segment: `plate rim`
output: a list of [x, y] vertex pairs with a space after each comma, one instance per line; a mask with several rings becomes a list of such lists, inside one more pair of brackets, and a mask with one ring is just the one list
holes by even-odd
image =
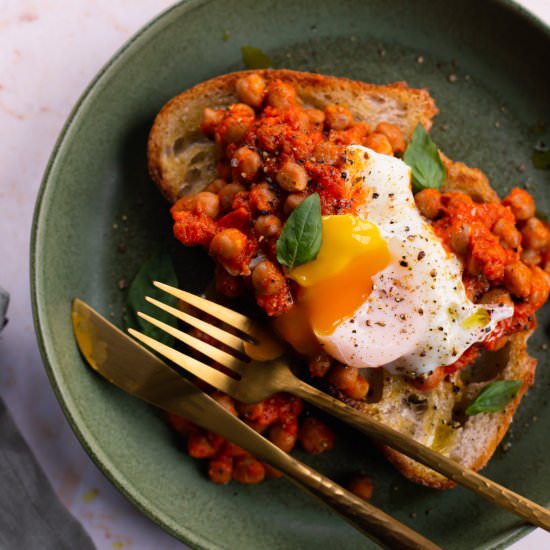
[[[54, 365], [52, 346], [47, 340], [42, 330], [42, 318], [47, 315], [40, 293], [40, 261], [38, 247], [40, 241], [44, 211], [48, 207], [47, 192], [58, 165], [58, 160], [61, 152], [67, 143], [66, 139], [75, 123], [81, 115], [81, 109], [101, 86], [103, 79], [135, 44], [150, 32], [156, 34], [162, 30], [162, 26], [170, 24], [170, 18], [178, 11], [178, 17], [214, 0], [182, 0], [164, 9], [145, 23], [124, 42], [101, 67], [83, 90], [68, 115], [60, 131], [49, 157], [36, 197], [31, 226], [29, 254], [30, 295], [34, 329], [41, 358], [51, 386], [62, 411], [77, 439], [99, 470], [136, 508], [177, 540], [200, 550], [222, 549], [216, 542], [184, 525], [172, 521], [163, 513], [157, 512], [153, 506], [147, 506], [148, 500], [134, 487], [128, 483], [124, 474], [101, 449], [94, 448], [89, 444], [88, 439], [93, 439], [77, 410], [71, 395], [67, 393]], [[532, 24], [550, 40], [550, 25], [515, 0], [486, 0], [495, 9], [504, 9], [513, 12], [526, 23]], [[535, 529], [534, 525], [524, 524], [515, 529], [512, 533], [495, 536], [488, 550], [502, 549], [522, 538]]]

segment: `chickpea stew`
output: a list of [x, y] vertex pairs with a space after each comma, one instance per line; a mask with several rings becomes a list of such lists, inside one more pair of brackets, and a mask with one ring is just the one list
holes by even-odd
[[[179, 199], [171, 208], [175, 237], [185, 246], [203, 246], [215, 261], [216, 288], [221, 294], [233, 298], [252, 291], [258, 306], [275, 320], [295, 314], [297, 286], [277, 260], [276, 246], [288, 216], [311, 194], [318, 193], [323, 215], [354, 213], [361, 197], [354, 195], [345, 184], [344, 149], [351, 144], [363, 145], [381, 154], [403, 157], [407, 145], [400, 128], [384, 121], [372, 128], [367, 122], [356, 120], [345, 105], [328, 105], [322, 110], [304, 107], [292, 85], [276, 79], [269, 81], [253, 73], [238, 79], [235, 91], [240, 101], [225, 108], [208, 107], [204, 110], [200, 130], [220, 147], [222, 155], [217, 168], [218, 176], [200, 193]], [[470, 301], [481, 304], [506, 304], [514, 307], [514, 316], [502, 321], [483, 343], [473, 345], [453, 364], [438, 368], [430, 376], [409, 380], [419, 391], [427, 391], [439, 385], [446, 375], [472, 364], [483, 349], [496, 350], [504, 346], [512, 334], [533, 329], [535, 322], [535, 312], [547, 301], [550, 287], [550, 230], [547, 224], [536, 218], [533, 198], [524, 189], [514, 188], [502, 202], [482, 203], [466, 193], [427, 188], [415, 194], [417, 208], [432, 224], [447, 250], [456, 254], [463, 264], [463, 279]], [[254, 406], [239, 404], [224, 394], [214, 393], [214, 397], [232, 413], [238, 415], [288, 453], [298, 443], [309, 453], [320, 453], [332, 447], [334, 436], [327, 426], [311, 415], [301, 419], [302, 403], [298, 398], [282, 393]], [[186, 435], [189, 455], [209, 460], [209, 478], [218, 483], [227, 483], [231, 478], [245, 483], [260, 482], [266, 475], [277, 476], [276, 472], [218, 436], [204, 432], [178, 418], [170, 417], [169, 421], [176, 431]], [[359, 369], [338, 363], [310, 341], [293, 346], [305, 352], [311, 378], [323, 379], [353, 400], [364, 400], [369, 394], [369, 384]], [[372, 488], [370, 481], [355, 480], [358, 494], [370, 495]]]

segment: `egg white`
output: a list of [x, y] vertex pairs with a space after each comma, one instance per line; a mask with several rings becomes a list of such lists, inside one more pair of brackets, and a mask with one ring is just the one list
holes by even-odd
[[[402, 161], [361, 146], [351, 146], [346, 149], [346, 183], [350, 186], [363, 185], [367, 198], [357, 211], [359, 216], [375, 224], [388, 245], [393, 261], [388, 267], [373, 277], [373, 291], [352, 317], [338, 325], [331, 335], [316, 335], [327, 353], [345, 364], [361, 368], [384, 366], [391, 371], [418, 375], [431, 373], [437, 367], [454, 363], [471, 344], [484, 340], [500, 320], [513, 316], [513, 307], [501, 306], [476, 305], [467, 298], [462, 279], [462, 266], [457, 257], [446, 250], [430, 225], [417, 209], [411, 189], [411, 169]], [[481, 308], [487, 310], [491, 319], [487, 322], [479, 322]]]

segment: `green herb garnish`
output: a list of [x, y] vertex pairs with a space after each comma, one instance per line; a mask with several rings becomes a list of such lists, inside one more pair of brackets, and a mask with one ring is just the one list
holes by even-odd
[[445, 181], [446, 171], [436, 146], [421, 123], [418, 123], [414, 131], [410, 142], [404, 154], [403, 159], [411, 168], [412, 172], [413, 192], [417, 192], [423, 189], [430, 188], [439, 189]]
[[487, 384], [481, 391], [471, 404], [467, 408], [465, 412], [469, 417], [484, 412], [494, 412], [502, 410], [507, 403], [516, 395], [522, 385], [522, 381], [518, 380], [500, 380]]
[[153, 281], [157, 280], [172, 286], [178, 286], [178, 281], [171, 258], [167, 251], [162, 250], [153, 254], [142, 266], [129, 287], [127, 302], [127, 312], [125, 320], [126, 328], [133, 328], [167, 345], [172, 345], [174, 341], [173, 337], [149, 323], [137, 315], [138, 311], [146, 313], [171, 326], [177, 326], [177, 319], [168, 313], [154, 306], [145, 300], [145, 295], [162, 301], [174, 307], [177, 305], [177, 298], [170, 296], [153, 285]]
[[254, 47], [246, 45], [248, 46], [242, 46], [241, 49], [242, 59], [245, 66], [249, 69], [263, 69], [268, 68], [272, 66], [272, 62], [270, 58], [263, 51], [258, 48]]
[[322, 241], [322, 225], [320, 199], [319, 195], [315, 193], [306, 198], [292, 213], [287, 220], [276, 246], [278, 262], [291, 270], [298, 266], [311, 261], [317, 257]]

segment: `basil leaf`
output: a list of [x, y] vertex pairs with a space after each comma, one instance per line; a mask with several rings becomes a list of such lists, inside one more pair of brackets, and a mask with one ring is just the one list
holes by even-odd
[[258, 48], [254, 47], [246, 45], [248, 46], [242, 46], [241, 49], [242, 59], [245, 66], [249, 69], [263, 69], [268, 68], [272, 66], [272, 62], [270, 58], [263, 51]]
[[404, 162], [411, 167], [412, 173], [413, 192], [417, 192], [426, 188], [433, 188], [438, 189], [443, 185], [446, 175], [446, 171], [436, 146], [421, 123], [417, 124], [403, 157]]
[[501, 380], [490, 383], [484, 387], [478, 395], [465, 411], [468, 416], [472, 416], [484, 412], [494, 412], [502, 410], [507, 403], [516, 395], [523, 383], [521, 380]]
[[280, 264], [287, 266], [289, 270], [315, 259], [319, 251], [322, 240], [322, 225], [320, 199], [319, 195], [315, 193], [306, 198], [291, 214], [285, 224], [276, 246], [278, 260]]
[[174, 307], [177, 306], [177, 298], [167, 294], [153, 285], [153, 281], [157, 280], [172, 286], [178, 286], [178, 281], [171, 258], [167, 251], [162, 250], [153, 254], [142, 266], [129, 287], [127, 302], [127, 310], [125, 318], [125, 328], [133, 328], [167, 345], [173, 345], [174, 338], [137, 315], [138, 311], [144, 312], [173, 327], [177, 326], [177, 319], [171, 315], [156, 307], [145, 300], [145, 296], [153, 297]]

